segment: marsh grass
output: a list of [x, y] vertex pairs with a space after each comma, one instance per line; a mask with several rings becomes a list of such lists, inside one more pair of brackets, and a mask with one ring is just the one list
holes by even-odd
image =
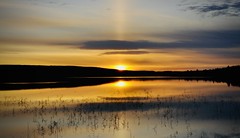
[[[206, 96], [195, 96], [183, 95], [161, 98], [163, 97], [152, 97], [148, 95], [144, 97], [99, 97], [95, 99], [82, 99], [78, 100], [74, 99], [64, 99], [62, 96], [55, 100], [45, 99], [32, 101], [32, 100], [23, 98], [5, 97], [4, 101], [0, 101], [1, 113], [0, 111], [1, 120], [19, 120], [22, 118], [26, 118], [27, 122], [22, 122], [22, 124], [26, 126], [26, 130], [20, 129], [19, 136], [26, 137], [58, 137], [67, 136], [64, 134], [76, 134], [76, 136], [100, 137], [106, 135], [113, 135], [124, 130], [128, 132], [130, 137], [134, 137], [134, 132], [136, 128], [145, 128], [146, 124], [149, 124], [151, 136], [161, 136], [164, 134], [159, 131], [168, 130], [167, 137], [209, 137], [217, 135], [224, 135], [216, 133], [201, 131], [196, 131], [196, 129], [192, 127], [195, 120], [211, 120], [218, 121], [227, 120], [234, 124], [240, 122], [240, 103], [232, 97], [220, 96], [216, 97]], [[239, 127], [233, 127], [231, 133], [225, 135], [239, 135]], [[11, 132], [6, 132], [0, 135], [9, 137], [17, 135], [9, 130]]]

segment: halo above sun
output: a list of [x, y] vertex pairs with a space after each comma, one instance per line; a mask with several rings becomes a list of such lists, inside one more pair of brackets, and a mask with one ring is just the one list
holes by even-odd
[[127, 69], [128, 68], [124, 65], [118, 65], [114, 67], [116, 68], [115, 69], [122, 71]]

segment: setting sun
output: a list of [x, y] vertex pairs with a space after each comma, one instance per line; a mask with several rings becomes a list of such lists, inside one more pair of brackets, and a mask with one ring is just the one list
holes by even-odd
[[124, 65], [119, 65], [115, 66], [115, 69], [122, 71], [122, 70], [126, 70], [128, 68]]

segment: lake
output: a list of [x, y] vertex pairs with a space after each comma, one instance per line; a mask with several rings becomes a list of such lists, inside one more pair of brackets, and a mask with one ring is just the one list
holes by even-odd
[[[200, 137], [204, 138], [211, 137], [240, 137], [240, 87], [234, 86], [230, 86], [225, 83], [218, 83], [210, 81], [202, 81], [174, 79], [128, 79], [118, 78], [113, 80], [102, 83], [98, 83], [73, 87], [56, 87], [52, 88], [42, 87], [31, 87], [28, 89], [8, 89], [0, 91], [0, 130], [1, 128], [0, 137], [8, 138], [17, 137], [41, 137], [48, 137], [97, 138], [157, 138], [161, 137], [166, 138], [172, 138], [177, 137], [181, 138], [190, 137]], [[27, 84], [28, 87], [35, 84]]]

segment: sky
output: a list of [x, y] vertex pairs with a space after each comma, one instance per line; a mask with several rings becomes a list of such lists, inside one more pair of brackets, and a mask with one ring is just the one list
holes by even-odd
[[236, 65], [240, 64], [240, 0], [135, 0], [0, 0], [0, 64], [43, 65], [63, 65], [86, 66], [92, 66], [108, 68], [113, 68], [117, 65], [126, 65], [127, 69], [136, 70], [181, 70], [204, 69]]

